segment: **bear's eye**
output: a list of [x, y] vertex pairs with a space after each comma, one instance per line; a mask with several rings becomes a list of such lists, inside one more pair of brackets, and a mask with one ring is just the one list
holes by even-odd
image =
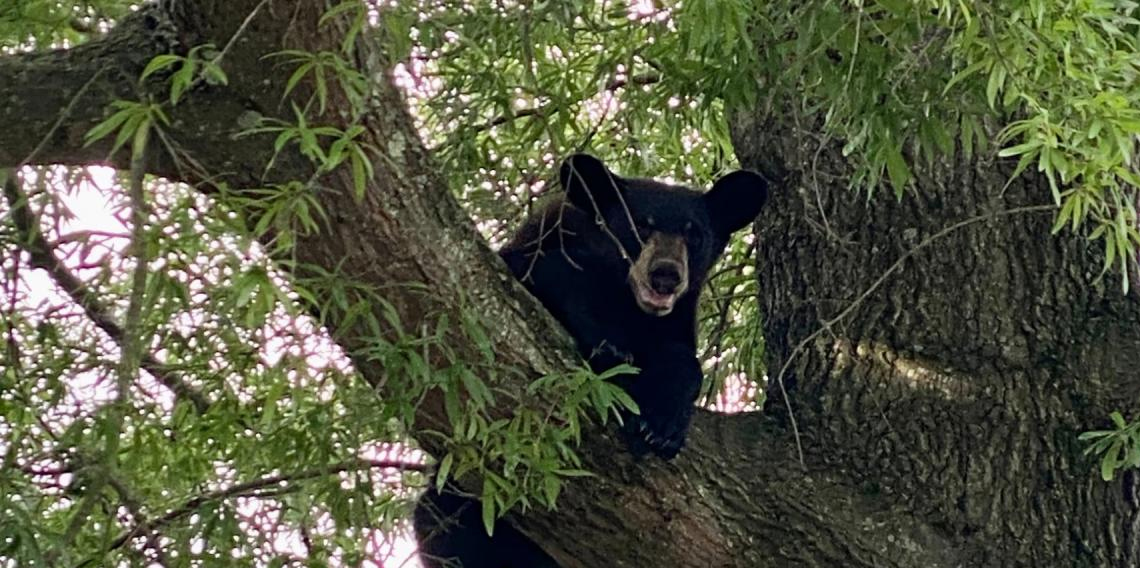
[[654, 229], [654, 221], [652, 217], [646, 217], [635, 222], [635, 227], [639, 237], [642, 240], [647, 240]]
[[703, 232], [699, 226], [691, 222], [685, 224], [685, 237], [690, 245], [699, 245], [702, 241], [704, 236]]

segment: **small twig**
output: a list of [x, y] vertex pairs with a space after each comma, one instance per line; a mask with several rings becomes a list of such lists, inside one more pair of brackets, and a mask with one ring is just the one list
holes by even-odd
[[130, 247], [134, 253], [136, 265], [132, 273], [132, 279], [119, 363], [116, 370], [115, 398], [106, 406], [108, 427], [103, 429], [105, 438], [101, 464], [93, 467], [93, 471], [101, 470], [84, 490], [78, 509], [70, 521], [63, 539], [64, 547], [70, 547], [86, 524], [94, 505], [117, 470], [120, 440], [129, 403], [130, 386], [136, 382], [143, 351], [142, 328], [142, 314], [148, 265], [145, 240], [146, 232], [147, 206], [144, 193], [145, 153], [150, 125], [144, 120], [134, 134], [128, 192], [131, 200], [131, 240]]
[[[480, 125], [472, 127], [472, 132], [481, 132], [521, 118], [536, 116], [542, 117], [551, 115], [564, 110], [560, 105], [552, 103], [546, 105], [522, 109], [498, 116]], [[604, 86], [603, 91], [613, 92], [629, 85], [641, 86], [654, 84], [661, 81], [660, 73], [644, 73], [631, 76], [627, 79], [613, 79]]]
[[125, 239], [130, 237], [130, 234], [101, 230], [78, 230], [72, 232], [60, 234], [56, 240], [57, 243], [61, 244], [73, 242], [82, 242], [94, 237], [100, 237], [110, 239]]
[[268, 0], [262, 0], [258, 5], [253, 8], [227, 42], [216, 58], [214, 58], [213, 63], [219, 66], [221, 61], [244, 32], [250, 24], [253, 19], [257, 14], [268, 2]]
[[814, 182], [813, 187], [817, 208], [821, 218], [824, 231], [837, 243], [844, 243], [844, 240], [839, 237], [834, 231], [830, 225], [827, 212], [822, 202], [822, 198], [820, 189], [821, 185], [819, 179], [819, 167], [818, 163], [820, 156], [831, 140], [830, 134], [826, 134], [820, 142], [812, 159], [812, 175]]
[[117, 456], [120, 433], [129, 403], [130, 388], [137, 380], [144, 348], [142, 320], [149, 264], [147, 253], [147, 221], [150, 209], [145, 196], [146, 153], [151, 125], [144, 120], [135, 131], [130, 165], [128, 189], [131, 221], [131, 237], [128, 250], [133, 253], [135, 265], [132, 271], [128, 304], [123, 326], [123, 336], [117, 373], [115, 401], [109, 407], [112, 423], [116, 426], [109, 430], [107, 442], [107, 456], [109, 469], [114, 472], [117, 467]]
[[[607, 224], [602, 214], [602, 209], [595, 198], [584, 177], [572, 161], [570, 163], [571, 171], [583, 188], [591, 203], [596, 225], [608, 236], [618, 249], [623, 259], [632, 264], [634, 260], [622, 244], [620, 240]], [[607, 168], [606, 173], [608, 180], [620, 203], [631, 228], [636, 236], [639, 246], [644, 246], [634, 224], [632, 217], [613, 174]]]
[[[21, 267], [22, 263], [18, 261], [18, 256], [19, 249], [18, 245], [13, 245], [12, 260], [9, 279], [8, 299], [5, 316], [5, 347], [3, 359], [6, 365], [18, 375], [22, 373], [20, 341], [17, 337], [16, 315], [20, 306], [19, 286]], [[15, 169], [6, 175], [15, 176]], [[17, 452], [7, 452], [13, 457]], [[10, 248], [5, 244], [5, 251]], [[5, 174], [0, 170], [0, 176]]]
[[67, 105], [60, 113], [55, 122], [32, 151], [17, 165], [17, 169], [32, 162], [35, 158], [48, 144], [57, 131], [71, 115], [78, 102], [91, 87], [100, 76], [106, 71], [107, 67], [101, 67], [92, 74], [92, 75], [80, 88], [70, 100]]
[[[136, 522], [141, 522], [145, 517], [140, 500], [126, 484], [116, 476], [110, 474], [107, 481], [108, 485], [119, 495], [119, 500], [127, 509]], [[149, 531], [146, 545], [156, 556], [155, 561], [164, 566], [169, 564], [165, 559], [164, 550], [160, 539], [161, 535], [158, 531]]]
[[[723, 338], [728, 328], [728, 316], [732, 303], [736, 298], [749, 297], [754, 297], [755, 294], [731, 294], [712, 296], [710, 300], [720, 305], [716, 315], [716, 323], [712, 329], [710, 338], [704, 351], [701, 355], [700, 360], [704, 361], [714, 354], [721, 354]], [[746, 263], [740, 263], [722, 269], [712, 274], [708, 279], [708, 286], [711, 292], [713, 288], [713, 283], [718, 277], [733, 272], [743, 275], [743, 270], [753, 265]], [[747, 246], [742, 256], [746, 259], [751, 258], [756, 249], [757, 241], [755, 240]], [[714, 375], [719, 372], [720, 362], [719, 357], [713, 368]]]
[[[76, 511], [71, 518], [63, 536], [64, 548], [70, 548], [77, 537], [79, 532], [85, 524], [99, 496], [102, 492], [104, 485], [102, 481], [105, 477], [100, 475], [84, 491]], [[62, 552], [62, 549], [57, 549], [56, 554]]]
[[235, 485], [225, 489], [221, 489], [204, 493], [190, 499], [180, 506], [158, 517], [140, 522], [117, 537], [109, 547], [108, 551], [120, 548], [137, 535], [151, 532], [174, 521], [191, 514], [206, 503], [241, 496], [283, 483], [294, 483], [349, 471], [386, 468], [422, 472], [429, 471], [429, 465], [398, 461], [357, 459], [293, 473], [270, 476]]
[[615, 91], [621, 88], [631, 85], [642, 86], [654, 84], [660, 82], [661, 78], [660, 74], [651, 72], [632, 75], [625, 79], [615, 79], [606, 84], [605, 91]]

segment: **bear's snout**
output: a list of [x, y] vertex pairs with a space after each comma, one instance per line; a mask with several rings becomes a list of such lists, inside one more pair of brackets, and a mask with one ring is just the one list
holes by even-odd
[[642, 249], [637, 259], [630, 268], [630, 284], [633, 295], [640, 309], [647, 313], [658, 316], [664, 316], [671, 312], [678, 298], [688, 290], [688, 263], [686, 242], [682, 236], [658, 232], [653, 232], [645, 241]]
[[681, 268], [677, 263], [670, 261], [658, 261], [650, 271], [649, 276], [650, 285], [655, 292], [662, 294], [673, 294], [679, 286], [682, 280]]

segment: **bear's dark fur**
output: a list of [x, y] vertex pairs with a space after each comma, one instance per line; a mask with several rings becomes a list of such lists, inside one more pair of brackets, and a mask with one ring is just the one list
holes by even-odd
[[[698, 297], [709, 271], [734, 232], [750, 224], [767, 200], [767, 182], [757, 174], [741, 170], [722, 177], [705, 193], [652, 180], [616, 176], [597, 158], [579, 153], [564, 160], [559, 173], [565, 196], [530, 217], [500, 253], [513, 273], [568, 330], [593, 369], [600, 372], [626, 361], [641, 369], [640, 373], [617, 379], [640, 408], [640, 415], [623, 416], [632, 452], [640, 454], [648, 450], [668, 460], [676, 455], [683, 445], [702, 380], [696, 337]], [[487, 536], [479, 519], [479, 502], [447, 491], [441, 494], [429, 489], [417, 507], [415, 525], [425, 563], [430, 567], [460, 565], [466, 568], [558, 568], [553, 560], [506, 522], [497, 522], [493, 538]], [[450, 530], [437, 530], [440, 518], [453, 521]]]

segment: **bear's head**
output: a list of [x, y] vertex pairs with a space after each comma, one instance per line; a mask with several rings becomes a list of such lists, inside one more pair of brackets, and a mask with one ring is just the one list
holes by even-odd
[[583, 153], [567, 157], [560, 169], [560, 180], [570, 204], [589, 215], [593, 215], [610, 248], [628, 262], [628, 283], [638, 306], [646, 313], [661, 316], [669, 314], [679, 299], [690, 293], [697, 294], [710, 269], [727, 244], [732, 233], [746, 226], [754, 220], [767, 200], [768, 186], [764, 178], [753, 172], [741, 170], [722, 176], [707, 193], [647, 179], [621, 177], [613, 173], [597, 158]]

